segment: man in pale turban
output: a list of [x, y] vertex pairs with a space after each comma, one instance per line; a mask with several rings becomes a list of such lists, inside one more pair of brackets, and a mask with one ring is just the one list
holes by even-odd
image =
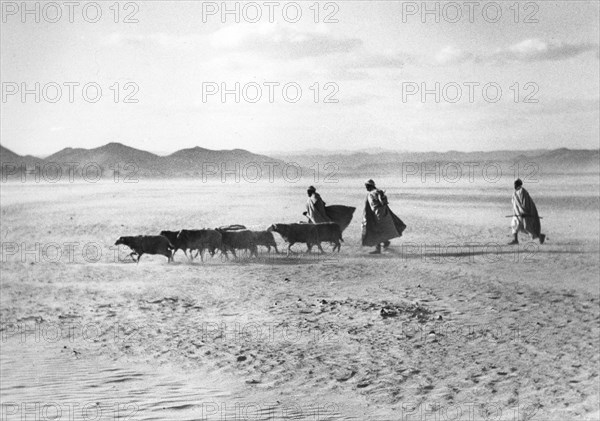
[[508, 245], [518, 244], [518, 235], [519, 231], [529, 234], [532, 239], [539, 239], [541, 245], [545, 242], [546, 235], [541, 233], [541, 227], [540, 218], [535, 204], [527, 191], [522, 187], [523, 183], [519, 178], [514, 183], [514, 191], [512, 196], [513, 216], [511, 225], [512, 229], [513, 240]]
[[382, 246], [385, 250], [389, 247], [391, 239], [401, 236], [406, 226], [389, 208], [387, 198], [384, 192], [376, 188], [374, 180], [370, 179], [364, 184], [368, 193], [365, 202], [362, 227], [362, 246], [375, 246], [375, 250], [369, 254], [380, 254]]

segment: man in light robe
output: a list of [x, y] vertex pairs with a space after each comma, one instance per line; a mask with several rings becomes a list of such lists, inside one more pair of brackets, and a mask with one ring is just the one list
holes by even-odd
[[362, 229], [362, 246], [375, 246], [375, 250], [369, 254], [380, 254], [382, 246], [385, 250], [389, 247], [391, 239], [401, 236], [406, 226], [391, 210], [388, 205], [386, 196], [383, 191], [377, 189], [373, 180], [369, 180], [364, 184], [368, 192], [364, 207]]
[[540, 218], [535, 204], [527, 191], [522, 186], [522, 181], [518, 178], [514, 183], [515, 190], [512, 197], [513, 215], [511, 226], [512, 228], [513, 239], [508, 245], [519, 244], [518, 239], [518, 235], [519, 231], [529, 234], [532, 239], [539, 239], [540, 244], [544, 244], [546, 235], [541, 233], [541, 227]]
[[325, 203], [320, 196], [316, 191], [315, 187], [311, 186], [307, 189], [308, 199], [306, 205], [306, 212], [303, 213], [309, 218], [310, 222], [314, 224], [326, 222], [332, 222], [326, 212], [325, 207]]

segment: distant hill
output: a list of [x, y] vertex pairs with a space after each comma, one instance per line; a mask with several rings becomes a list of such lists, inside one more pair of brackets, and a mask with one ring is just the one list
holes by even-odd
[[22, 157], [1, 145], [0, 146], [0, 162], [14, 162], [18, 159]]
[[66, 148], [45, 158], [45, 162], [95, 162], [102, 166], [107, 165], [111, 165], [120, 162], [135, 162], [141, 166], [147, 166], [156, 164], [160, 160], [160, 156], [141, 150], [137, 149], [118, 143], [113, 142], [97, 148], [92, 149], [74, 148]]
[[255, 164], [261, 167], [265, 172], [269, 170], [265, 164], [277, 163], [280, 167], [285, 164], [284, 162], [264, 155], [255, 154], [243, 149], [223, 150], [212, 150], [199, 147], [180, 150], [164, 158], [171, 166], [182, 169], [183, 173], [200, 173], [204, 170], [210, 172], [214, 172], [217, 168], [224, 171], [233, 170], [246, 171], [250, 178], [254, 177], [251, 167]]
[[20, 178], [22, 171], [33, 169], [38, 165], [43, 165], [44, 160], [30, 155], [22, 156], [17, 154], [1, 145], [0, 146], [0, 172], [3, 176], [2, 181], [4, 181], [4, 174], [10, 174]]
[[137, 149], [118, 143], [113, 142], [100, 147], [91, 149], [75, 148], [66, 148], [49, 156], [43, 160], [47, 163], [61, 163], [65, 168], [72, 163], [77, 163], [76, 171], [81, 170], [87, 166], [92, 171], [94, 167], [99, 166], [102, 170], [104, 176], [108, 175], [113, 175], [115, 170], [125, 174], [132, 174], [135, 172], [144, 176], [162, 176], [168, 174], [167, 167], [163, 167], [163, 158], [152, 153]]
[[538, 160], [541, 164], [550, 169], [554, 168], [564, 170], [569, 170], [566, 172], [597, 172], [599, 164], [600, 154], [598, 150], [573, 150], [564, 148], [548, 151], [532, 158]]

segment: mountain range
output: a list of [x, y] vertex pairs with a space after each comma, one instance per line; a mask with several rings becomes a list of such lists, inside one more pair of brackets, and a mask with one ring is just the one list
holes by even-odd
[[[21, 156], [0, 145], [0, 159], [3, 177], [7, 178], [6, 174], [16, 177], [25, 169], [29, 171], [37, 165], [42, 171], [46, 168], [50, 171], [57, 171], [56, 165], [60, 165], [65, 175], [72, 171], [79, 175], [85, 167], [92, 179], [100, 168], [103, 176], [111, 178], [117, 172], [123, 175], [163, 178], [168, 177], [201, 177], [204, 172], [212, 177], [221, 178], [221, 171], [236, 171], [250, 178], [256, 177], [258, 167], [268, 172], [268, 165], [281, 168], [285, 165], [283, 161], [241, 149], [227, 150], [212, 150], [199, 147], [180, 150], [167, 156], [163, 156], [117, 143], [109, 143], [101, 147], [90, 149], [68, 147], [42, 159], [28, 155]], [[229, 175], [227, 179], [234, 180], [234, 175]]]
[[274, 154], [275, 158], [296, 162], [303, 167], [309, 167], [315, 163], [322, 163], [332, 162], [338, 164], [338, 173], [350, 175], [354, 174], [361, 175], [371, 174], [384, 175], [393, 175], [402, 173], [402, 164], [415, 165], [420, 168], [432, 168], [437, 163], [440, 167], [457, 162], [463, 169], [469, 164], [483, 166], [490, 163], [499, 165], [503, 168], [508, 168], [518, 165], [522, 168], [528, 165], [530, 170], [535, 166], [540, 173], [551, 174], [584, 173], [600, 173], [600, 150], [594, 150], [561, 148], [552, 150], [541, 149], [520, 151], [516, 150], [504, 150], [484, 152], [465, 152], [457, 151], [439, 152], [377, 151], [373, 152], [335, 153], [325, 153], [311, 154], [301, 153], [293, 155], [287, 154]]
[[[536, 164], [542, 173], [600, 173], [600, 150], [562, 149], [549, 150], [470, 152], [451, 151], [445, 152], [420, 152], [365, 150], [358, 152], [344, 151], [333, 153], [322, 151], [297, 152], [288, 154], [280, 152], [272, 156], [257, 154], [242, 149], [224, 150], [212, 150], [199, 147], [179, 150], [171, 154], [163, 156], [117, 143], [109, 143], [103, 146], [91, 149], [77, 148], [66, 148], [42, 159], [31, 155], [21, 156], [0, 145], [0, 160], [3, 180], [19, 176], [24, 169], [30, 170], [37, 166], [41, 168], [59, 165], [66, 171], [75, 169], [75, 174], [81, 174], [81, 170], [87, 166], [102, 169], [103, 176], [113, 177], [115, 171], [125, 174], [134, 172], [139, 176], [160, 178], [183, 177], [202, 177], [204, 172], [214, 178], [222, 178], [221, 170], [236, 171], [251, 179], [259, 168], [264, 172], [274, 167], [276, 177], [289, 162], [310, 170], [318, 164], [322, 170], [327, 163], [335, 163], [337, 175], [373, 176], [401, 174], [403, 163], [419, 164], [475, 163], [483, 164], [491, 162], [506, 166], [531, 163]], [[232, 174], [227, 179], [234, 179]]]

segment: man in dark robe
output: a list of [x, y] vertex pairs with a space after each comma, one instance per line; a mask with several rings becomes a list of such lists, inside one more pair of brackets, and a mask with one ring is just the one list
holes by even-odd
[[331, 218], [327, 215], [325, 207], [325, 203], [320, 196], [316, 191], [315, 187], [311, 186], [307, 189], [308, 199], [306, 205], [306, 211], [304, 214], [309, 218], [310, 222], [315, 224], [320, 223], [327, 222], [331, 222]]
[[541, 233], [541, 224], [537, 209], [534, 202], [527, 191], [522, 186], [522, 181], [518, 178], [514, 183], [515, 190], [512, 197], [513, 215], [511, 227], [512, 227], [513, 240], [508, 245], [518, 244], [518, 235], [519, 231], [527, 233], [534, 239], [539, 239], [540, 244], [544, 244], [546, 235]]
[[386, 196], [383, 191], [377, 189], [373, 180], [369, 180], [364, 184], [368, 192], [365, 203], [363, 215], [362, 232], [362, 246], [375, 246], [375, 250], [369, 254], [380, 254], [382, 245], [385, 250], [391, 245], [389, 240], [401, 236], [406, 226], [391, 210], [388, 205]]

